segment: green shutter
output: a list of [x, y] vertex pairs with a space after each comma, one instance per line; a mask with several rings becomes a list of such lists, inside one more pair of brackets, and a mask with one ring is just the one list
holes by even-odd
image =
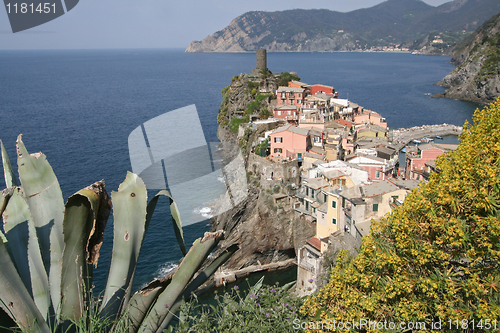
[[373, 211], [378, 211], [378, 204], [373, 204]]
[[336, 225], [337, 223], [337, 222], [336, 218], [332, 218], [332, 224]]

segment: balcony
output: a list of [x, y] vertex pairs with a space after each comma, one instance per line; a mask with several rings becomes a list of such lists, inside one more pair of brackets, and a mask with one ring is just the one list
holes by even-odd
[[343, 208], [343, 210], [346, 216], [350, 219], [352, 218], [352, 208], [350, 207], [347, 207]]
[[311, 273], [316, 274], [316, 271], [315, 266], [310, 263], [305, 261], [306, 260], [301, 260], [299, 266], [304, 269], [311, 272]]

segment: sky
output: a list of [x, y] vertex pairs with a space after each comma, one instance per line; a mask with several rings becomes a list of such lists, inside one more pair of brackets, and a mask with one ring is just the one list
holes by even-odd
[[[304, 9], [328, 9], [341, 12], [347, 12], [362, 8], [368, 8], [384, 1], [382, 0], [258, 0], [249, 1], [235, 0], [184, 0], [180, 1], [164, 0], [80, 0], [77, 6], [65, 14], [54, 20], [33, 28], [16, 33], [12, 32], [6, 10], [0, 9], [0, 49], [85, 49], [118, 48], [186, 48], [192, 40], [200, 40], [224, 28], [236, 17], [250, 11], [275, 11], [299, 8]], [[438, 6], [451, 0], [425, 0], [429, 5]]]

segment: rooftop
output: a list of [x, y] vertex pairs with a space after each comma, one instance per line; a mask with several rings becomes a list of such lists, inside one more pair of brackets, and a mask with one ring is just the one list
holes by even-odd
[[393, 192], [399, 190], [400, 188], [394, 184], [386, 180], [382, 181], [377, 182], [367, 185], [356, 186], [347, 189], [341, 192], [340, 191], [340, 195], [352, 201], [357, 203], [364, 202], [364, 198], [368, 198]]
[[301, 135], [306, 136], [308, 135], [308, 131], [307, 129], [303, 129], [292, 125], [287, 125], [280, 127], [275, 130], [274, 130], [272, 134], [275, 134], [280, 132], [287, 131], [295, 133]]
[[319, 239], [320, 238], [314, 237], [307, 241], [307, 244], [311, 245], [313, 247], [319, 251], [321, 250], [321, 243]]
[[329, 183], [322, 178], [308, 178], [310, 179], [306, 179], [302, 182], [308, 187], [311, 188], [316, 189], [316, 190], [324, 187], [329, 186]]
[[300, 93], [304, 92], [305, 89], [304, 88], [292, 87], [288, 87], [280, 86], [277, 91], [278, 93], [285, 92], [295, 92]]

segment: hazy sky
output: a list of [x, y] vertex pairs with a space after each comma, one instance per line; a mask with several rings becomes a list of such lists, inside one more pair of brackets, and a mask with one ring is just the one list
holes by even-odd
[[[337, 11], [346, 12], [361, 8], [368, 8], [384, 1], [381, 0], [255, 0], [251, 1], [233, 0], [183, 0], [179, 1], [161, 0], [80, 0], [79, 4], [68, 13], [50, 22], [31, 29], [13, 34], [8, 19], [6, 10], [0, 8], [0, 49], [31, 49], [92, 48], [186, 48], [192, 40], [200, 40], [227, 26], [235, 17], [252, 10], [274, 11], [298, 8], [308, 9], [313, 8], [323, 8]], [[432, 6], [442, 5], [450, 0], [424, 0]]]

